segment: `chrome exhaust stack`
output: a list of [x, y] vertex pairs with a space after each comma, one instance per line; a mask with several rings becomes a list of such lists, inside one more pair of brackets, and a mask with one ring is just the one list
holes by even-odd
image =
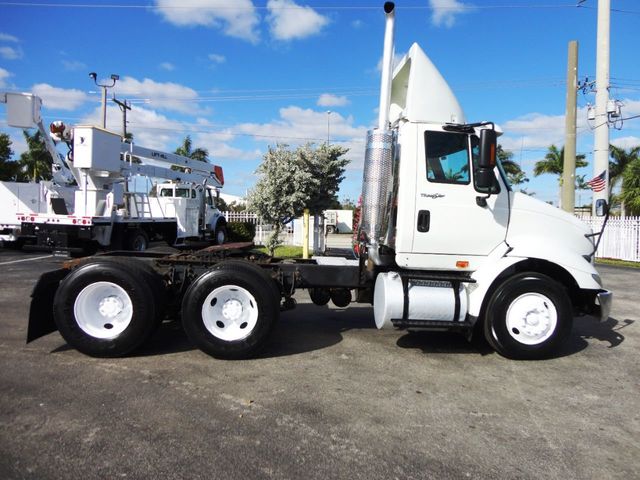
[[394, 47], [394, 29], [395, 19], [394, 10], [395, 6], [393, 2], [385, 2], [384, 7], [386, 19], [383, 54], [379, 110], [378, 128], [368, 132], [366, 148], [364, 169], [361, 220], [359, 232], [359, 240], [366, 244], [368, 256], [377, 266], [387, 262], [381, 252], [381, 246], [393, 248], [393, 236], [391, 230], [392, 226], [390, 221], [394, 198], [395, 151], [396, 135], [394, 131], [390, 130], [389, 119], [389, 112], [392, 82]]

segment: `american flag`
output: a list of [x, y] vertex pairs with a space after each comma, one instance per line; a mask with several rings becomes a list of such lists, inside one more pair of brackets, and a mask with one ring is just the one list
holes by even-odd
[[601, 174], [588, 181], [587, 184], [594, 192], [599, 192], [604, 190], [606, 186], [606, 171], [603, 171]]

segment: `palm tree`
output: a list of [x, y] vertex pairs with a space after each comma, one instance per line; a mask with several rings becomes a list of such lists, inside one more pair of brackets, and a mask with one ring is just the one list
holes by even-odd
[[[546, 173], [558, 175], [558, 179], [559, 187], [562, 188], [562, 176], [564, 168], [564, 145], [560, 150], [553, 144], [547, 148], [548, 150], [543, 160], [538, 161], [534, 166], [534, 176], [538, 176]], [[588, 165], [584, 154], [576, 154], [576, 168], [584, 167]], [[561, 193], [558, 197], [561, 198]]]
[[624, 179], [627, 173], [627, 166], [640, 157], [640, 146], [633, 147], [626, 151], [625, 149], [610, 145], [609, 176], [610, 193], [616, 185], [622, 181], [620, 195], [619, 197], [621, 201], [621, 212], [622, 216], [625, 216], [626, 203], [624, 199], [624, 189], [625, 188]]
[[42, 139], [40, 132], [36, 131], [32, 136], [29, 132], [25, 130], [23, 133], [27, 144], [28, 150], [20, 155], [19, 163], [22, 171], [22, 176], [21, 180], [30, 180], [34, 182], [41, 180], [49, 180], [52, 178], [51, 167], [53, 160], [50, 154], [47, 150]]
[[640, 215], [640, 157], [637, 157], [628, 163], [624, 171], [622, 183], [622, 190], [620, 196], [623, 203], [626, 207], [631, 215]]
[[199, 161], [208, 162], [209, 153], [207, 149], [198, 147], [198, 148], [193, 149], [193, 147], [191, 138], [188, 134], [184, 139], [182, 144], [176, 149], [174, 153], [183, 156]]
[[496, 152], [496, 155], [502, 166], [506, 174], [511, 185], [519, 185], [529, 181], [525, 173], [518, 164], [513, 159], [513, 152], [503, 149], [502, 145], [498, 144]]

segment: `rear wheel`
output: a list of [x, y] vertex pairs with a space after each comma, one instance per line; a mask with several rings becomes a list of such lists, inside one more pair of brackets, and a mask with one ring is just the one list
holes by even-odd
[[573, 314], [570, 301], [563, 286], [545, 275], [537, 273], [524, 273], [508, 279], [498, 287], [491, 297], [487, 307], [484, 325], [484, 331], [487, 341], [503, 356], [516, 359], [535, 359], [548, 357], [558, 351], [567, 338], [572, 328]]
[[149, 238], [147, 234], [144, 230], [140, 229], [135, 229], [127, 233], [127, 238], [126, 242], [127, 250], [134, 251], [147, 251], [149, 243]]
[[112, 262], [91, 262], [80, 267], [69, 274], [61, 283], [55, 297], [53, 307], [56, 326], [69, 345], [88, 355], [100, 357], [115, 357], [125, 355], [131, 352], [149, 338], [157, 324], [157, 304], [148, 300], [154, 298], [153, 290], [148, 284], [145, 276], [134, 266]]
[[259, 267], [241, 261], [229, 261], [220, 264], [200, 276], [190, 287], [185, 295], [182, 305], [182, 320], [186, 334], [195, 345], [206, 353], [215, 357], [229, 359], [245, 358], [256, 354], [265, 344], [279, 315], [279, 297], [273, 279]]

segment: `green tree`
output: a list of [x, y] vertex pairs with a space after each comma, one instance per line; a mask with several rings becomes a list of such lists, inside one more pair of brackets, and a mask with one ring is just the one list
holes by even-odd
[[13, 154], [11, 147], [12, 143], [8, 134], [4, 133], [0, 133], [0, 181], [9, 181], [16, 180], [19, 174], [20, 168], [18, 162], [10, 160]]
[[[538, 176], [544, 174], [553, 174], [558, 175], [558, 184], [560, 189], [562, 185], [562, 177], [564, 166], [564, 145], [560, 150], [553, 144], [548, 147], [548, 150], [543, 160], [536, 162], [534, 166], [534, 176]], [[588, 165], [584, 154], [576, 154], [576, 168], [581, 168]], [[562, 198], [560, 193], [558, 198]]]
[[[504, 150], [502, 146], [498, 144], [496, 152], [497, 157], [501, 164], [507, 176], [509, 183], [513, 186], [521, 185], [525, 183], [530, 182], [525, 173], [521, 168], [519, 164], [513, 160], [513, 152], [508, 150]], [[530, 195], [535, 195], [532, 193], [528, 193], [525, 188], [521, 188], [520, 192]]]
[[319, 214], [337, 201], [336, 195], [340, 184], [344, 177], [345, 168], [349, 161], [342, 157], [347, 153], [347, 149], [334, 145], [323, 144], [318, 148], [309, 143], [292, 151], [287, 145], [278, 144], [274, 149], [270, 147], [257, 171], [259, 178], [248, 199], [250, 210], [255, 212], [265, 221], [274, 225], [274, 230], [268, 241], [267, 247], [272, 255], [279, 242], [279, 235], [283, 226], [302, 214], [306, 207], [313, 214]]
[[198, 147], [193, 149], [192, 139], [188, 134], [184, 139], [182, 144], [176, 149], [174, 153], [183, 156], [196, 160], [206, 162], [210, 161], [208, 160], [209, 153], [207, 149]]
[[25, 130], [23, 133], [27, 144], [28, 150], [20, 155], [19, 163], [21, 171], [18, 179], [36, 182], [42, 180], [49, 180], [52, 178], [51, 167], [53, 160], [50, 154], [47, 150], [39, 130], [32, 134]]
[[628, 213], [632, 215], [640, 215], [640, 158], [636, 157], [626, 165], [624, 172], [622, 183], [622, 189], [620, 197], [626, 208]]
[[[623, 179], [627, 172], [627, 166], [640, 157], [640, 146], [631, 147], [628, 151], [610, 144], [609, 177], [609, 182], [611, 202], [613, 204], [616, 198], [620, 200], [621, 214], [626, 215], [626, 201], [623, 200], [624, 188], [624, 183]], [[620, 194], [616, 196], [613, 195], [613, 190], [619, 183], [621, 187]]]

